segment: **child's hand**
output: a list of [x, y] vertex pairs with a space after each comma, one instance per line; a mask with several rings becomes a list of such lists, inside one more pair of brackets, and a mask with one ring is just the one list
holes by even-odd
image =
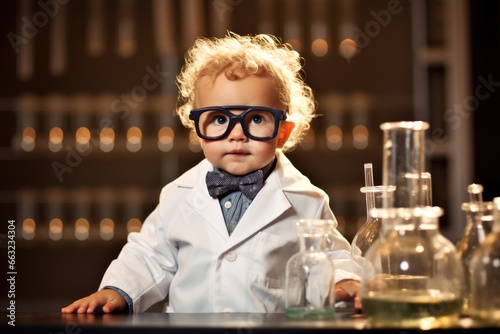
[[336, 283], [335, 286], [335, 301], [349, 300], [354, 299], [354, 307], [357, 311], [362, 309], [361, 301], [358, 294], [359, 290], [359, 282], [355, 280], [343, 280]]
[[97, 308], [102, 306], [102, 310], [104, 313], [108, 313], [125, 310], [127, 304], [124, 298], [117, 292], [111, 289], [104, 289], [81, 299], [75, 301], [71, 304], [61, 309], [61, 313], [93, 313]]

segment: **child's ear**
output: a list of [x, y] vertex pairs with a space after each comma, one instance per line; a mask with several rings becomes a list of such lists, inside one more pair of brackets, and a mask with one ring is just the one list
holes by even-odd
[[284, 121], [281, 125], [278, 135], [278, 143], [277, 148], [283, 148], [283, 147], [287, 141], [291, 133], [295, 126], [295, 123]]

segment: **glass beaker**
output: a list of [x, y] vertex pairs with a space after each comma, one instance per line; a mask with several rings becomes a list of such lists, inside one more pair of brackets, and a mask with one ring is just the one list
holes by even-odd
[[382, 182], [383, 186], [396, 186], [393, 196], [386, 197], [387, 201], [383, 208], [396, 207], [412, 208], [426, 205], [428, 201], [425, 185], [427, 181], [424, 175], [426, 165], [425, 154], [425, 132], [429, 127], [429, 123], [418, 121], [413, 122], [392, 122], [382, 123], [380, 127], [383, 131], [383, 161]]
[[462, 203], [461, 209], [466, 213], [466, 225], [463, 232], [456, 245], [457, 251], [462, 261], [465, 273], [465, 289], [463, 309], [463, 313], [470, 315], [469, 310], [471, 295], [470, 277], [471, 273], [470, 268], [470, 261], [477, 248], [485, 241], [486, 237], [491, 231], [493, 216], [493, 206], [492, 202], [483, 202], [482, 196], [483, 188], [480, 184], [470, 184], [468, 187], [470, 202]]
[[488, 234], [484, 242], [475, 251], [470, 263], [470, 276], [471, 290], [469, 312], [472, 317], [478, 320], [494, 324], [498, 324], [500, 320], [500, 197], [493, 198], [493, 224], [491, 233]]
[[286, 315], [290, 318], [330, 318], [335, 315], [334, 274], [334, 269], [333, 264], [329, 257], [325, 252], [326, 240], [334, 225], [332, 220], [310, 219], [302, 219], [295, 222], [300, 238], [300, 251], [292, 256], [287, 262], [286, 271], [286, 282], [285, 307]]

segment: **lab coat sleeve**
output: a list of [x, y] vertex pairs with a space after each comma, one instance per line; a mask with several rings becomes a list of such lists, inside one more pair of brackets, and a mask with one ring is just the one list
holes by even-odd
[[156, 303], [165, 299], [173, 276], [177, 269], [176, 254], [178, 249], [167, 240], [165, 230], [167, 223], [162, 221], [167, 218], [160, 216], [160, 204], [145, 220], [140, 232], [129, 234], [127, 242], [116, 259], [109, 266], [102, 279], [99, 289], [109, 286], [117, 287], [129, 295], [133, 301], [133, 312], [143, 312]]

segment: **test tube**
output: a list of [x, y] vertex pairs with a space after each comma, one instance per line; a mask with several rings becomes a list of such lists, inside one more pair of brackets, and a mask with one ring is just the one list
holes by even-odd
[[353, 146], [357, 149], [362, 150], [367, 148], [368, 144], [369, 132], [367, 127], [368, 121], [368, 112], [370, 104], [370, 97], [365, 93], [359, 92], [352, 95], [349, 100], [351, 109], [351, 114], [353, 127], [352, 132]]
[[48, 235], [51, 240], [57, 241], [62, 239], [64, 231], [63, 214], [63, 206], [65, 197], [61, 188], [52, 188], [47, 190], [45, 197], [47, 201], [48, 217], [50, 217], [48, 229]]
[[98, 205], [99, 227], [99, 234], [102, 240], [106, 240], [107, 241], [113, 239], [115, 232], [114, 213], [115, 215], [114, 206], [114, 199], [115, 195], [110, 188], [104, 188], [99, 191], [97, 195], [98, 199]]
[[91, 97], [84, 93], [79, 93], [72, 97], [71, 102], [73, 111], [71, 115], [73, 127], [75, 130], [75, 146], [76, 150], [82, 153], [88, 153], [92, 150], [91, 144], [94, 144], [92, 136], [91, 129], [91, 120], [90, 116], [93, 106], [93, 102]]
[[60, 152], [63, 146], [64, 134], [64, 128], [63, 113], [66, 106], [66, 100], [64, 96], [58, 93], [54, 93], [46, 98], [45, 103], [46, 112], [47, 112], [46, 130], [48, 133], [48, 146], [49, 150], [53, 152]]
[[328, 42], [328, 29], [326, 20], [325, 16], [328, 12], [327, 7], [327, 2], [324, 0], [313, 0], [311, 3], [311, 12], [312, 16], [311, 31], [311, 50], [314, 55], [318, 57], [324, 57], [328, 52], [329, 47]]
[[13, 143], [15, 148], [19, 148], [27, 152], [33, 151], [36, 145], [37, 129], [36, 118], [35, 114], [39, 106], [39, 98], [35, 95], [26, 93], [20, 96], [16, 99], [15, 106], [17, 113], [17, 134], [13, 137], [15, 138]]
[[74, 226], [74, 237], [78, 240], [82, 241], [87, 240], [90, 236], [90, 213], [91, 211], [90, 206], [92, 196], [89, 190], [85, 188], [79, 188], [74, 191], [73, 201], [74, 203], [74, 208], [73, 212], [75, 221]]
[[345, 107], [344, 99], [341, 94], [334, 92], [330, 92], [321, 98], [320, 102], [321, 108], [325, 110], [327, 127], [325, 134], [327, 147], [331, 150], [335, 151], [340, 149], [343, 144], [343, 140], [342, 121], [343, 116], [342, 114]]
[[22, 222], [22, 230], [21, 234], [24, 240], [31, 240], [35, 238], [36, 234], [35, 208], [36, 196], [35, 191], [31, 189], [20, 189], [19, 192], [18, 216]]
[[125, 236], [132, 232], [137, 232], [141, 230], [142, 224], [140, 219], [142, 212], [142, 207], [144, 200], [145, 193], [139, 188], [132, 188], [124, 191], [122, 199], [124, 206], [125, 206], [124, 211], [127, 223], [126, 222], [126, 227]]
[[302, 46], [302, 42], [301, 25], [299, 19], [301, 10], [300, 6], [302, 1], [295, 0], [291, 0], [286, 3], [285, 9], [285, 17], [284, 30], [285, 42], [290, 44], [296, 51], [301, 52]]

